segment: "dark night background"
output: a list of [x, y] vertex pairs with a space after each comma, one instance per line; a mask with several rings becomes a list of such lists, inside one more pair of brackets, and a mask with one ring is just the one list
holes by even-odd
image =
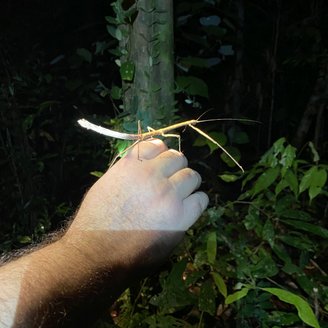
[[[22, 247], [41, 238], [44, 234], [60, 227], [63, 221], [73, 214], [85, 191], [97, 179], [89, 172], [105, 170], [112, 154], [112, 143], [102, 137], [88, 134], [77, 126], [76, 119], [86, 116], [104, 120], [115, 117], [120, 101], [101, 96], [100, 82], [109, 87], [120, 84], [120, 76], [115, 61], [116, 57], [108, 51], [117, 44], [106, 30], [105, 16], [113, 14], [109, 1], [80, 1], [3, 0], [0, 4], [0, 72], [0, 250], [5, 251]], [[207, 117], [243, 117], [260, 121], [260, 124], [245, 125], [239, 122], [210, 125], [206, 129], [218, 129], [227, 135], [237, 130], [247, 133], [247, 141], [235, 145], [241, 154], [243, 166], [249, 169], [278, 138], [285, 137], [307, 160], [311, 155], [306, 145], [311, 140], [324, 161], [327, 160], [328, 38], [327, 1], [279, 1], [180, 1], [175, 1], [175, 37], [176, 77], [186, 73], [180, 68], [184, 58], [219, 58], [220, 64], [207, 67], [190, 65], [188, 73], [204, 80], [208, 87], [210, 97], [189, 96], [194, 105], [185, 103], [186, 95], [182, 93], [176, 95], [179, 120], [195, 118], [211, 107]], [[232, 187], [217, 180], [217, 175], [228, 168], [225, 164], [217, 161], [217, 154], [208, 155], [208, 150], [192, 146], [197, 135], [187, 130], [182, 134], [184, 151], [193, 167], [201, 171], [205, 181], [204, 186], [213, 199], [232, 199], [238, 194], [240, 185]], [[212, 29], [199, 25], [200, 18], [216, 14], [222, 20], [218, 29]], [[221, 45], [232, 46], [233, 53], [217, 53]], [[87, 49], [92, 56], [90, 62], [79, 54], [79, 49]], [[97, 52], [97, 43], [104, 42], [109, 49]], [[181, 23], [188, 16], [187, 23]]]

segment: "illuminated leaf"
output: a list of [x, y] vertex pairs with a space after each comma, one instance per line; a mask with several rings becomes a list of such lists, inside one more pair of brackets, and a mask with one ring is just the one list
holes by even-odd
[[238, 180], [240, 178], [236, 175], [230, 174], [222, 174], [224, 175], [219, 175], [220, 178], [225, 182], [234, 182]]
[[207, 252], [208, 260], [210, 264], [214, 264], [216, 258], [217, 248], [217, 239], [216, 232], [212, 232], [208, 234], [207, 241]]
[[266, 189], [276, 180], [280, 172], [280, 171], [279, 167], [272, 167], [268, 169], [263, 173], [262, 173], [255, 183], [254, 187], [252, 189], [253, 196]]
[[276, 288], [260, 288], [263, 290], [274, 295], [280, 299], [282, 301], [295, 306], [298, 312], [298, 315], [303, 322], [312, 327], [316, 328], [320, 328], [319, 324], [310, 306], [304, 299], [297, 295], [288, 291], [282, 289]]
[[227, 305], [231, 304], [245, 297], [248, 293], [250, 289], [246, 287], [242, 289], [241, 290], [236, 292], [232, 294], [227, 296], [225, 302], [226, 306]]
[[220, 274], [215, 272], [212, 272], [211, 274], [216, 285], [219, 291], [223, 296], [225, 299], [227, 296], [227, 287], [224, 281], [224, 280]]

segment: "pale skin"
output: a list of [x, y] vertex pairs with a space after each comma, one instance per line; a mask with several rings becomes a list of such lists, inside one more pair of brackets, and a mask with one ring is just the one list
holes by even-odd
[[199, 174], [187, 167], [187, 159], [179, 152], [167, 149], [163, 142], [157, 139], [142, 141], [113, 166], [94, 184], [86, 195], [74, 220], [64, 235], [59, 239], [29, 254], [2, 266], [0, 270], [0, 327], [39, 327], [88, 326], [133, 282], [148, 274], [163, 261], [182, 238], [185, 232], [198, 218], [208, 205], [208, 196], [202, 192], [195, 192], [202, 182]]

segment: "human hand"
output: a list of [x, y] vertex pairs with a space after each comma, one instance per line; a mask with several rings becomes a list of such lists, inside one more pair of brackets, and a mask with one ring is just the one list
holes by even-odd
[[88, 193], [82, 204], [73, 227], [83, 230], [100, 230], [104, 231], [113, 230], [145, 230], [168, 231], [186, 231], [197, 219], [207, 206], [209, 197], [203, 192], [192, 192], [200, 186], [201, 179], [198, 173], [187, 167], [187, 159], [180, 153], [174, 150], [168, 150], [164, 143], [157, 138], [150, 141], [141, 142], [136, 146], [123, 158], [107, 171], [94, 185]]
[[172, 250], [181, 239], [184, 233], [198, 218], [208, 205], [208, 196], [202, 192], [194, 192], [200, 185], [201, 179], [198, 173], [187, 167], [187, 161], [183, 154], [173, 150], [168, 150], [164, 143], [157, 138], [150, 141], [141, 142], [133, 148], [101, 177], [91, 188], [83, 201], [74, 221], [63, 239], [89, 255], [86, 256], [97, 261], [96, 265], [107, 265], [106, 263], [119, 263], [124, 267], [147, 261], [149, 266], [161, 262]]

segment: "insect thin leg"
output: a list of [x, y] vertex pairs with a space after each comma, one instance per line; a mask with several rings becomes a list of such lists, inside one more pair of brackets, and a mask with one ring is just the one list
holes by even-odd
[[[138, 129], [139, 141], [143, 140], [142, 139], [142, 132], [141, 123], [139, 119], [138, 121]], [[138, 160], [140, 160], [139, 151], [139, 143], [138, 146]]]
[[[160, 134], [164, 137], [173, 137], [178, 139], [178, 142], [179, 152], [181, 152], [181, 136], [177, 134], [170, 134], [162, 133]], [[147, 125], [148, 132], [151, 132], [156, 131], [156, 130], [148, 126]]]
[[[123, 154], [124, 154], [140, 142], [142, 140], [138, 140], [133, 143], [133, 144], [129, 146], [125, 149], [117, 154], [114, 158], [110, 163], [109, 168], [111, 168], [115, 163], [120, 156], [121, 158]], [[138, 151], [139, 153], [139, 148], [138, 147]], [[139, 158], [139, 154], [138, 155], [138, 160]]]
[[173, 137], [178, 139], [178, 144], [179, 152], [181, 152], [181, 136], [178, 134], [162, 134], [163, 137]]
[[243, 173], [244, 171], [244, 169], [242, 167], [232, 155], [222, 146], [216, 141], [207, 134], [200, 129], [194, 126], [190, 125], [189, 125], [191, 128], [195, 130], [200, 134], [218, 146], [233, 162], [240, 168]]

